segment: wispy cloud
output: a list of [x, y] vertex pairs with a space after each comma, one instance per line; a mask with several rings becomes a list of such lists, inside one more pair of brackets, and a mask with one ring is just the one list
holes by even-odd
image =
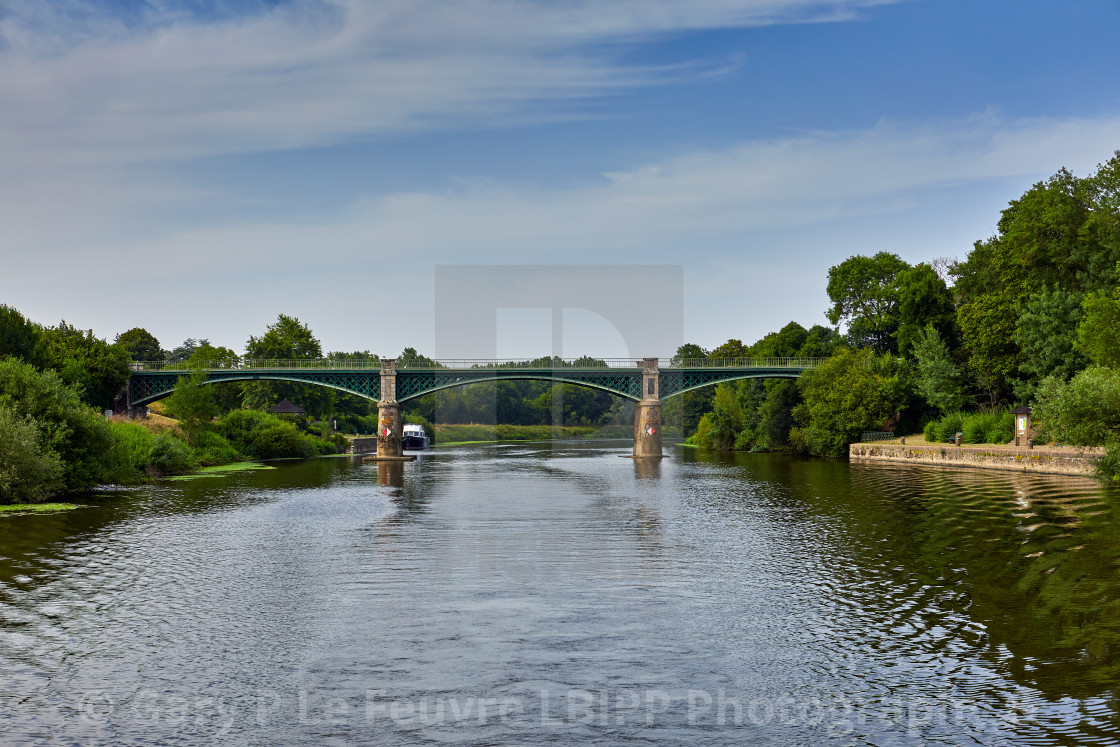
[[130, 20], [98, 12], [96, 4], [74, 2], [57, 4], [15, 0], [0, 21], [0, 96], [6, 111], [0, 122], [0, 152], [8, 167], [50, 163], [126, 163], [330, 144], [356, 137], [382, 137], [423, 128], [502, 120], [527, 115], [566, 115], [563, 102], [582, 101], [653, 82], [680, 72], [622, 64], [614, 53], [620, 45], [687, 30], [848, 19], [861, 8], [892, 0], [603, 0], [592, 2], [385, 0], [378, 2], [303, 0], [239, 17], [191, 17], [175, 5], [153, 4]]

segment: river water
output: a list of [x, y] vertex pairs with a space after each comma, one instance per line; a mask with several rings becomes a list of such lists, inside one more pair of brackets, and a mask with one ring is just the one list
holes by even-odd
[[437, 448], [413, 464], [380, 466], [344, 458], [276, 463], [277, 468], [100, 493], [82, 509], [55, 515], [0, 517], [0, 740], [1, 744], [652, 744], [1119, 744], [1120, 735], [1120, 495], [1089, 480], [924, 467], [855, 464], [772, 455], [716, 455], [677, 447], [654, 466], [626, 458], [630, 444], [599, 442]]

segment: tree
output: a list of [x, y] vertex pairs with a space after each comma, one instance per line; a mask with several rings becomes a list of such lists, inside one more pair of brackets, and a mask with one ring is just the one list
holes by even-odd
[[962, 342], [969, 355], [969, 368], [994, 401], [1007, 395], [1021, 364], [1033, 366], [1015, 339], [1015, 321], [1031, 302], [1032, 295], [1048, 289], [1077, 296], [1108, 291], [1115, 287], [1115, 266], [1120, 257], [1120, 210], [1116, 184], [1120, 183], [1120, 155], [1099, 168], [1096, 175], [1080, 180], [1064, 168], [1047, 180], [1036, 184], [1002, 211], [996, 236], [977, 242], [966, 260], [953, 268], [959, 300], [958, 319]]
[[790, 432], [790, 442], [808, 453], [819, 456], [842, 456], [846, 451], [848, 444], [857, 441], [864, 430], [882, 430], [887, 423], [895, 419], [905, 400], [907, 384], [900, 361], [890, 354], [880, 356], [866, 349], [842, 349], [815, 369], [805, 370], [798, 382], [804, 402], [795, 408], [794, 417], [799, 425]]
[[0, 407], [11, 409], [19, 420], [34, 421], [40, 435], [39, 446], [43, 451], [58, 454], [63, 465], [64, 486], [70, 490], [82, 490], [106, 480], [110, 466], [106, 458], [112, 451], [112, 437], [105, 419], [84, 404], [76, 391], [65, 383], [55, 370], [40, 371], [28, 364], [13, 358], [0, 359]]
[[64, 482], [64, 468], [60, 458], [50, 447], [43, 443], [43, 438], [34, 420], [28, 417], [22, 417], [10, 406], [0, 405], [0, 504], [43, 502], [63, 488]]
[[1083, 314], [1077, 330], [1076, 349], [1096, 364], [1115, 368], [1120, 367], [1120, 291], [1109, 294], [1088, 294], [1082, 303]]
[[[250, 360], [292, 360], [319, 359], [323, 357], [321, 345], [308, 326], [302, 323], [296, 318], [280, 314], [276, 323], [269, 326], [261, 337], [251, 336], [246, 345], [245, 359]], [[249, 409], [267, 410], [281, 398], [286, 398], [302, 407], [309, 414], [315, 417], [326, 417], [333, 411], [336, 398], [332, 390], [312, 385], [293, 384], [284, 382], [250, 382], [243, 386], [243, 405]]]
[[1066, 291], [1044, 289], [1031, 295], [1020, 313], [1016, 327], [1015, 340], [1021, 352], [1020, 372], [1025, 377], [1015, 385], [1016, 396], [1021, 401], [1030, 401], [1039, 380], [1052, 375], [1067, 379], [1087, 364], [1086, 359], [1076, 348], [1078, 326], [1082, 313], [1080, 295]]
[[157, 361], [163, 359], [162, 349], [158, 340], [151, 334], [144, 329], [137, 327], [117, 335], [114, 344], [124, 349], [133, 361]]
[[961, 409], [965, 404], [962, 376], [946, 345], [935, 326], [931, 322], [925, 328], [913, 346], [913, 354], [917, 364], [917, 388], [920, 395], [931, 405], [939, 410], [942, 414]]
[[205, 339], [188, 338], [172, 351], [165, 351], [163, 356], [167, 362], [174, 363], [180, 363], [188, 361], [196, 351], [201, 347], [209, 345], [209, 341]]
[[[666, 422], [674, 422], [678, 420], [683, 433], [694, 433], [703, 415], [711, 409], [714, 395], [713, 387], [705, 387], [694, 391], [684, 392], [666, 402], [663, 408], [663, 416]], [[678, 348], [672, 360], [672, 365], [680, 365], [686, 361], [705, 360], [709, 354], [707, 350], [693, 343], [685, 343]]]
[[676, 352], [671, 361], [673, 366], [681, 365], [683, 361], [691, 360], [706, 359], [708, 356], [708, 351], [698, 345], [691, 343], [687, 343], [678, 347]]
[[708, 356], [711, 359], [730, 359], [741, 358], [750, 356], [750, 351], [748, 347], [743, 344], [741, 340], [735, 339], [731, 339], [710, 352]]
[[897, 348], [901, 356], [908, 357], [913, 346], [927, 325], [934, 325], [942, 339], [951, 346], [956, 345], [955, 320], [956, 312], [952, 295], [943, 279], [930, 264], [921, 263], [908, 269], [901, 270], [897, 275], [899, 327], [896, 333]]
[[253, 359], [317, 359], [323, 357], [321, 345], [308, 326], [300, 322], [298, 318], [280, 314], [276, 323], [269, 326], [265, 334], [260, 337], [251, 336], [246, 345], [246, 358]]
[[750, 347], [750, 354], [754, 357], [792, 357], [797, 356], [808, 340], [809, 333], [802, 325], [792, 321], [778, 332], [769, 333]]
[[124, 349], [109, 344], [93, 335], [92, 331], [80, 331], [63, 321], [56, 327], [50, 327], [41, 331], [34, 356], [42, 366], [56, 370], [67, 384], [75, 387], [81, 394], [82, 400], [94, 407], [101, 409], [109, 407], [128, 379], [129, 373], [129, 357]]
[[17, 310], [6, 305], [0, 305], [0, 358], [10, 355], [32, 363], [36, 345], [40, 332], [39, 327], [22, 316]]
[[1032, 413], [1056, 439], [1083, 446], [1095, 446], [1117, 441], [1120, 436], [1120, 370], [1091, 365], [1068, 382], [1056, 377], [1049, 377], [1039, 385]]
[[206, 429], [220, 411], [212, 387], [207, 384], [207, 372], [201, 367], [193, 370], [189, 375], [180, 376], [175, 391], [165, 401], [167, 411], [181, 422], [190, 442], [194, 442], [198, 433]]
[[856, 347], [870, 347], [881, 353], [897, 350], [895, 335], [900, 323], [898, 279], [899, 273], [911, 267], [894, 253], [880, 252], [871, 257], [856, 255], [829, 269], [827, 292], [834, 306], [826, 313], [832, 324], [847, 324], [848, 338]]
[[758, 409], [759, 421], [757, 429], [757, 440], [768, 449], [779, 449], [788, 446], [791, 429], [796, 425], [792, 411], [801, 403], [801, 395], [796, 381], [786, 379], [766, 382], [766, 397]]

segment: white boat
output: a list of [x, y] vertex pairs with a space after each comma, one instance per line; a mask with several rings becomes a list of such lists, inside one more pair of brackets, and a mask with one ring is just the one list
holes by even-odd
[[423, 427], [415, 424], [405, 424], [403, 427], [401, 444], [404, 451], [419, 451], [427, 449], [430, 445], [430, 441]]

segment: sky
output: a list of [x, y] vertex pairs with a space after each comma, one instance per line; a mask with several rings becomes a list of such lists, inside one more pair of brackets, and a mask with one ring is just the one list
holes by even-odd
[[[170, 349], [191, 336], [239, 351], [283, 312], [308, 324], [327, 350], [368, 350], [389, 357], [409, 345], [436, 356], [436, 268], [459, 265], [671, 266], [683, 269], [683, 338], [711, 349], [732, 337], [749, 343], [789, 322], [825, 325], [827, 270], [852, 255], [891, 251], [911, 262], [966, 256], [974, 241], [990, 236], [1006, 203], [1063, 166], [1084, 177], [1120, 147], [1120, 0], [1083, 0], [1076, 5], [1024, 0], [245, 0], [0, 0], [0, 300], [43, 325], [65, 321], [108, 339], [139, 325]], [[661, 351], [631, 350], [606, 318], [575, 307], [564, 310], [563, 355], [670, 356], [679, 340], [667, 334]], [[498, 356], [533, 356], [554, 350], [552, 310], [504, 306], [496, 316]], [[622, 282], [617, 303], [656, 304], [665, 294]]]

